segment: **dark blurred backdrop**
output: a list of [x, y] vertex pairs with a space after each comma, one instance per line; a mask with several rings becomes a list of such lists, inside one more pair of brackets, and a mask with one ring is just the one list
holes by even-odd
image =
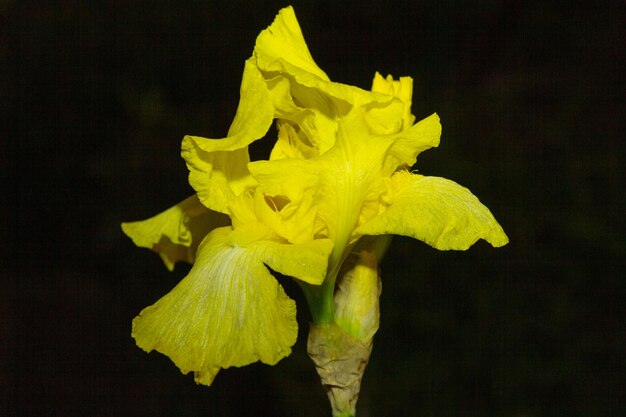
[[[496, 250], [481, 241], [468, 252], [439, 252], [411, 239], [396, 239], [383, 265], [382, 322], [359, 402], [359, 416], [501, 416], [511, 417], [624, 415], [626, 354], [624, 264], [626, 259], [624, 181], [625, 2], [467, 1], [293, 1], [312, 55], [333, 80], [369, 88], [374, 71], [414, 77], [414, 112], [420, 119], [436, 111], [443, 121], [442, 145], [419, 156], [417, 168], [423, 173], [452, 179], [470, 188], [492, 211], [510, 237], [510, 245]], [[146, 218], [192, 194], [179, 145], [185, 133], [218, 138], [225, 134], [236, 109], [241, 72], [257, 37], [287, 1], [0, 1], [0, 156], [2, 208], [0, 219], [0, 416], [330, 416], [327, 401], [305, 350], [308, 313], [296, 285], [283, 280], [289, 294], [299, 302], [300, 336], [292, 355], [274, 367], [256, 365], [221, 372], [212, 388], [197, 386], [163, 355], [141, 351], [130, 337], [131, 318], [174, 286], [187, 272], [185, 265], [168, 274], [157, 255], [134, 247], [118, 228], [121, 221]]]

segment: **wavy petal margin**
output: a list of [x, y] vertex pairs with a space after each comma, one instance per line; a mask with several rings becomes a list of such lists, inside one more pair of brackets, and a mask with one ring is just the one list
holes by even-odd
[[396, 234], [412, 237], [422, 241], [439, 250], [466, 250], [479, 239], [484, 239], [496, 248], [508, 244], [508, 238], [489, 210], [466, 188], [452, 181], [443, 178], [422, 176], [401, 171], [392, 176], [390, 203], [385, 211], [359, 227], [356, 232], [362, 235]]
[[259, 34], [256, 41], [255, 54], [258, 58], [259, 67], [269, 71], [277, 69], [272, 67], [278, 62], [288, 62], [290, 68], [296, 68], [313, 75], [319, 79], [329, 81], [328, 77], [317, 65], [314, 61], [308, 49], [294, 11], [293, 6], [289, 6], [280, 10], [273, 23]]
[[254, 58], [250, 58], [245, 65], [240, 92], [240, 103], [227, 137], [222, 139], [212, 139], [193, 136], [186, 136], [183, 141], [181, 154], [185, 161], [190, 172], [188, 181], [196, 191], [201, 202], [210, 209], [227, 214], [228, 202], [254, 183], [247, 169], [249, 160], [248, 145], [266, 134], [273, 121], [274, 111], [265, 82], [258, 69]]
[[200, 245], [196, 262], [187, 276], [174, 289], [151, 306], [146, 308], [133, 320], [132, 333], [139, 347], [148, 352], [156, 350], [168, 356], [184, 374], [194, 370], [196, 383], [210, 385], [220, 369], [235, 366], [239, 367], [258, 361], [272, 365], [289, 354], [297, 336], [296, 306], [263, 264], [263, 254], [253, 248], [243, 248], [232, 245], [229, 239], [233, 228], [226, 227], [213, 230]]
[[231, 220], [226, 216], [208, 209], [200, 203], [197, 196], [193, 195], [178, 204], [151, 218], [142, 221], [126, 222], [121, 225], [123, 231], [137, 246], [147, 248], [159, 253], [167, 268], [172, 271], [176, 262], [181, 261], [193, 263], [198, 245], [208, 232], [218, 227], [229, 225]]

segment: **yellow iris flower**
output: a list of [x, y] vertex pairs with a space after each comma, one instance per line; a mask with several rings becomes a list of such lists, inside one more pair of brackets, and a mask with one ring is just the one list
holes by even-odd
[[[197, 194], [149, 220], [123, 224], [123, 230], [137, 245], [158, 251], [169, 269], [180, 259], [194, 264], [189, 273], [173, 290], [133, 319], [132, 336], [144, 351], [156, 350], [170, 357], [183, 373], [194, 371], [196, 381], [209, 386], [220, 369], [260, 361], [272, 365], [289, 354], [297, 336], [296, 306], [267, 268], [296, 279], [304, 289], [315, 323], [333, 322], [333, 294], [338, 271], [361, 237], [394, 234], [414, 237], [438, 249], [466, 249], [481, 238], [498, 247], [509, 241], [489, 210], [466, 188], [443, 178], [422, 176], [408, 171], [421, 151], [438, 146], [441, 127], [436, 113], [415, 124], [411, 111], [412, 79], [404, 76], [397, 80], [375, 74], [371, 91], [331, 81], [312, 59], [291, 6], [280, 11], [273, 24], [259, 34], [252, 57], [245, 62], [237, 112], [226, 138], [215, 139], [187, 136], [182, 142], [182, 155], [190, 171], [189, 180]], [[265, 136], [274, 122], [279, 134], [268, 160], [250, 161], [247, 146]]]

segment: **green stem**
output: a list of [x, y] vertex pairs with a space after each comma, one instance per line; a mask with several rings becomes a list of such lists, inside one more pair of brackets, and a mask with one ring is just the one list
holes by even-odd
[[337, 413], [333, 412], [333, 417], [355, 417], [355, 414], [348, 412], [341, 412]]
[[333, 298], [327, 296], [328, 292], [327, 287], [327, 281], [326, 280], [321, 285], [317, 286], [299, 281], [300, 286], [302, 289], [311, 313], [313, 322], [320, 324], [333, 322]]
[[352, 245], [349, 245], [339, 252], [333, 252], [329, 266], [329, 270], [322, 284], [318, 286], [299, 281], [299, 283], [307, 300], [312, 317], [313, 322], [317, 324], [329, 323], [334, 322], [334, 296], [335, 284], [337, 276], [345, 259], [350, 252]]

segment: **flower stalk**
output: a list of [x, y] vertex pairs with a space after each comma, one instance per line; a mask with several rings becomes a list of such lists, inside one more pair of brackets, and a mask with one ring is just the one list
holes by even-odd
[[307, 346], [308, 353], [314, 363], [330, 402], [334, 417], [354, 416], [364, 372], [371, 354], [374, 335], [378, 329], [380, 313], [379, 300], [381, 289], [381, 283], [378, 272], [376, 257], [372, 252], [362, 251], [346, 262], [350, 266], [344, 267], [333, 298], [334, 313], [333, 322], [311, 323]]

